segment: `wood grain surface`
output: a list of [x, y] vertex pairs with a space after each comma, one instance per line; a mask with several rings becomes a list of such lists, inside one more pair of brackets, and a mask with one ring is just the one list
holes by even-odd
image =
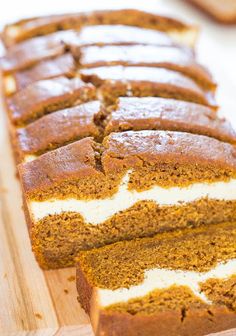
[[[82, 310], [76, 299], [75, 272], [74, 268], [61, 270], [44, 272], [40, 270], [32, 254], [26, 226], [22, 209], [21, 194], [8, 137], [6, 116], [4, 114], [2, 105], [0, 107], [0, 336], [89, 336], [93, 335], [88, 316]], [[226, 116], [236, 125], [236, 28], [219, 26], [203, 17], [191, 7], [187, 7], [183, 2], [176, 0], [165, 0], [161, 1], [150, 1], [148, 9], [158, 10], [157, 3], [165, 3], [169, 10], [202, 26], [203, 30], [198, 47], [198, 52], [201, 62], [210, 68], [219, 84], [218, 101], [222, 107], [220, 112]], [[236, 336], [236, 329], [213, 335], [230, 336]], [[134, 7], [133, 1], [126, 1], [126, 7]], [[137, 0], [135, 4], [140, 3], [145, 3]], [[102, 5], [109, 2], [101, 1]], [[94, 5], [96, 1], [91, 1]]]

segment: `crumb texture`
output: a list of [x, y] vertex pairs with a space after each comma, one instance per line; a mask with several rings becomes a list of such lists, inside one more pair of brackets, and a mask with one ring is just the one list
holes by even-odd
[[105, 309], [108, 311], [113, 311], [123, 313], [125, 312], [132, 315], [150, 315], [155, 314], [159, 312], [166, 311], [177, 311], [182, 315], [182, 319], [184, 319], [187, 310], [191, 308], [192, 309], [201, 309], [203, 310], [209, 308], [209, 305], [205, 303], [200, 299], [194, 296], [191, 290], [184, 286], [172, 286], [167, 289], [158, 290], [158, 289], [151, 292], [147, 295], [141, 298], [131, 299], [126, 302], [110, 305]]
[[214, 225], [193, 229], [181, 230], [169, 233], [164, 233], [155, 237], [136, 240], [128, 242], [121, 242], [108, 246], [102, 248], [80, 253], [78, 260], [89, 281], [96, 286], [109, 289], [126, 288], [132, 285], [139, 285], [143, 280], [144, 270], [148, 269], [157, 268], [177, 269], [204, 272], [208, 271], [221, 261], [226, 261], [236, 257], [235, 243], [236, 231], [234, 227], [234, 223], [225, 223], [223, 224]]

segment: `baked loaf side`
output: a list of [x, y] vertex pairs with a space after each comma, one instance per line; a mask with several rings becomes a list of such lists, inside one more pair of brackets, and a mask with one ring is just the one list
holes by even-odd
[[35, 36], [44, 35], [60, 30], [75, 29], [79, 29], [85, 25], [98, 25], [102, 24], [109, 25], [119, 24], [131, 26], [135, 26], [154, 29], [167, 32], [172, 36], [192, 46], [196, 38], [196, 28], [186, 24], [176, 19], [162, 15], [154, 14], [134, 9], [122, 9], [120, 10], [109, 10], [99, 11], [60, 15], [48, 16], [41, 17], [22, 20], [5, 26], [4, 30], [2, 34], [2, 39], [6, 46], [10, 46], [18, 42]]
[[87, 136], [90, 136], [101, 142], [104, 137], [112, 132], [118, 132], [132, 130], [136, 131], [143, 130], [163, 130], [178, 131], [206, 135], [227, 142], [234, 144], [236, 143], [236, 134], [231, 125], [224, 119], [219, 118], [210, 108], [197, 104], [169, 99], [154, 97], [145, 97], [141, 98], [131, 97], [124, 97], [118, 99], [115, 105], [106, 108], [100, 101], [93, 101], [55, 112], [45, 116], [26, 126], [12, 130], [12, 139], [17, 157], [18, 162], [31, 160], [46, 152], [83, 138]]
[[79, 301], [90, 317], [96, 335], [110, 335], [112, 329], [113, 336], [124, 335], [137, 335], [137, 330], [143, 335], [157, 335], [164, 336], [187, 335], [200, 336], [215, 332], [219, 332], [236, 326], [235, 288], [236, 276], [235, 223], [223, 223], [206, 228], [188, 229], [171, 233], [163, 233], [152, 238], [145, 238], [128, 242], [121, 242], [97, 249], [79, 253], [77, 261], [77, 284]]
[[39, 262], [44, 268], [54, 268], [72, 265], [74, 256], [78, 251], [104, 245], [115, 241], [153, 235], [155, 233], [183, 228], [235, 220], [236, 212], [235, 178], [236, 172], [235, 150], [234, 146], [209, 137], [181, 132], [155, 131], [130, 131], [121, 133], [111, 133], [101, 144], [87, 138], [42, 155], [33, 161], [20, 165], [19, 170], [25, 201], [33, 247]]

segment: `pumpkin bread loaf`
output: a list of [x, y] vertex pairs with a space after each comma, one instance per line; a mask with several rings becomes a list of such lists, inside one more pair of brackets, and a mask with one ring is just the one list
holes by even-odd
[[121, 9], [48, 16], [26, 19], [6, 26], [1, 36], [6, 48], [6, 54], [0, 58], [0, 67], [3, 77], [5, 105], [8, 114], [10, 135], [18, 167], [22, 190], [24, 208], [33, 250], [40, 266], [46, 270], [77, 265], [77, 284], [79, 301], [90, 317], [96, 336], [200, 336], [236, 327], [235, 303], [236, 265], [235, 225], [236, 219], [236, 133], [225, 119], [218, 117], [215, 96], [216, 84], [209, 71], [198, 63], [193, 49], [197, 32], [196, 28], [168, 16], [129, 9]]

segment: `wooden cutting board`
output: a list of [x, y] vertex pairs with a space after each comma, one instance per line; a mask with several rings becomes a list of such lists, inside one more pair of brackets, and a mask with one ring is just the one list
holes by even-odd
[[[75, 277], [75, 269], [70, 269], [44, 272], [40, 270], [32, 254], [26, 226], [22, 209], [21, 194], [17, 178], [7, 132], [6, 119], [1, 105], [0, 108], [0, 336], [67, 336], [93, 336], [88, 317], [81, 308], [76, 299]], [[168, 4], [173, 6], [173, 11], [181, 13], [185, 17], [192, 18], [204, 27], [199, 46], [199, 56], [202, 62], [209, 66], [220, 85], [218, 96], [218, 100], [223, 107], [221, 112], [228, 116], [236, 126], [236, 72], [235, 68], [236, 52], [236, 29], [232, 28], [220, 27], [207, 21], [200, 15], [194, 16], [194, 12], [191, 8], [187, 8], [183, 3], [173, 0], [168, 0]], [[236, 329], [217, 335], [236, 336]]]

